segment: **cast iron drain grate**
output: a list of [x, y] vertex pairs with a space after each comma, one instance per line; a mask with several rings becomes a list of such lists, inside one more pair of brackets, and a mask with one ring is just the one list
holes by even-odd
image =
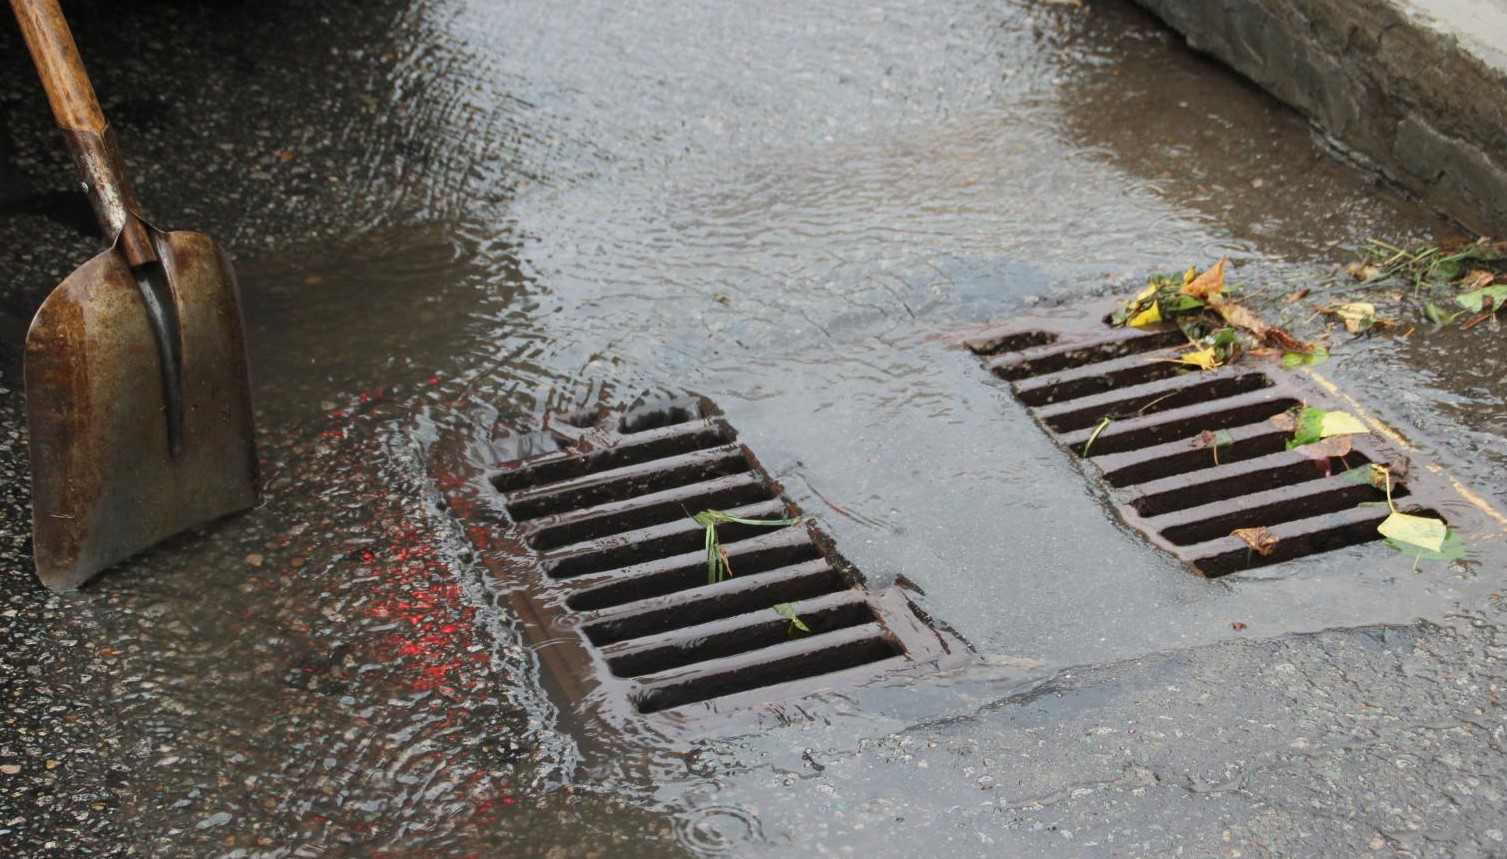
[[[1160, 546], [1210, 578], [1379, 539], [1377, 527], [1388, 516], [1384, 492], [1352, 471], [1369, 463], [1392, 466], [1395, 477], [1392, 495], [1400, 510], [1439, 516], [1460, 530], [1460, 520], [1479, 516], [1478, 504], [1464, 499], [1432, 466], [1424, 469], [1382, 438], [1402, 439], [1372, 419], [1373, 433], [1353, 436], [1353, 450], [1344, 456], [1318, 459], [1301, 449], [1285, 449], [1293, 434], [1270, 420], [1300, 405], [1346, 410], [1312, 373], [1280, 369], [1269, 363], [1248, 361], [1210, 371], [1159, 359], [1187, 351], [1187, 338], [1173, 325], [1144, 329], [1110, 328], [1105, 321], [1113, 305], [1070, 309], [988, 330], [963, 341], [996, 376], [1009, 382], [1016, 396], [1048, 433], [1079, 457], [1085, 455], [1097, 468], [1122, 519]], [[1265, 527], [1277, 543], [1263, 556], [1233, 531]]]
[[[703, 510], [719, 510], [744, 519], [777, 520], [800, 515], [707, 400], [687, 398], [616, 414], [605, 410], [546, 415], [539, 430], [504, 432], [485, 446], [491, 458], [467, 474], [453, 462], [443, 465], [451, 507], [463, 517], [495, 584], [518, 611], [557, 687], [608, 717], [621, 701], [641, 715], [702, 706], [712, 712], [793, 697], [923, 665], [962, 662], [962, 649], [924, 623], [898, 589], [866, 590], [858, 573], [813, 525], [760, 526], [727, 521], [717, 529], [734, 576], [713, 584], [709, 579], [704, 530], [690, 516]], [[774, 607], [789, 602], [811, 633], [802, 635]]]

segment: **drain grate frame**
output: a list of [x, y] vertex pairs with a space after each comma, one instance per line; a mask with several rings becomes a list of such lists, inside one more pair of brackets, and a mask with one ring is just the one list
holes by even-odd
[[[1388, 514], [1383, 491], [1345, 473], [1371, 463], [1394, 467], [1393, 499], [1400, 511], [1439, 517], [1463, 534], [1489, 535], [1501, 530], [1493, 511], [1371, 414], [1360, 414], [1374, 431], [1353, 437], [1353, 450], [1343, 458], [1317, 459], [1305, 451], [1285, 449], [1291, 433], [1274, 425], [1270, 418], [1301, 405], [1355, 412], [1358, 406], [1310, 368], [1282, 369], [1276, 362], [1251, 358], [1209, 371], [1165, 360], [1187, 350], [1187, 338], [1171, 323], [1140, 329], [1110, 327], [1108, 320], [1117, 302], [1051, 308], [963, 336], [961, 344], [980, 358], [986, 370], [1005, 383], [1042, 429], [1099, 477], [1111, 505], [1126, 524], [1200, 574], [1212, 578], [1382, 539], [1376, 529]], [[1263, 526], [1278, 540], [1268, 555], [1260, 554], [1232, 531]], [[1206, 433], [1220, 433], [1217, 458]]]
[[[621, 411], [599, 408], [548, 414], [480, 440], [459, 431], [431, 451], [432, 466], [449, 510], [462, 522], [497, 600], [511, 607], [542, 666], [546, 681], [577, 713], [623, 726], [652, 719], [657, 730], [801, 697], [824, 689], [850, 687], [881, 677], [954, 667], [972, 660], [963, 642], [923, 617], [898, 588], [868, 589], [861, 574], [814, 524], [758, 526], [729, 522], [717, 528], [734, 576], [709, 584], [703, 529], [689, 517], [710, 508], [751, 519], [786, 519], [801, 515], [713, 403], [687, 395]], [[811, 634], [792, 638], [791, 622], [773, 608], [792, 601]]]

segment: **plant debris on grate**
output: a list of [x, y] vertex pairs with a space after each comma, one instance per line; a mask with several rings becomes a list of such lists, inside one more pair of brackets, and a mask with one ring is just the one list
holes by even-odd
[[1350, 436], [1350, 449], [1341, 456], [1325, 456], [1321, 447], [1287, 449], [1294, 432], [1279, 416], [1301, 407], [1336, 408], [1311, 369], [1283, 369], [1273, 362], [1246, 361], [1208, 371], [1174, 360], [1190, 346], [1186, 334], [1170, 323], [1139, 329], [1108, 326], [1108, 304], [1064, 309], [983, 331], [963, 341], [997, 377], [1005, 380], [1041, 426], [1071, 452], [1090, 461], [1098, 471], [1121, 518], [1156, 544], [1210, 578], [1383, 538], [1376, 529], [1390, 515], [1384, 486], [1375, 485], [1373, 464], [1390, 469], [1391, 497], [1399, 510], [1444, 519], [1452, 528], [1480, 513], [1431, 468], [1425, 468], [1375, 432]]
[[[706, 530], [691, 517], [711, 509], [745, 520], [787, 520], [801, 516], [710, 402], [688, 397], [618, 413], [602, 410], [546, 415], [537, 431], [506, 431], [485, 443], [485, 460], [468, 475], [454, 461], [443, 467], [449, 503], [461, 516], [494, 582], [517, 612], [555, 686], [600, 714], [626, 702], [638, 715], [697, 708], [712, 712], [785, 699], [926, 664], [954, 663], [964, 656], [960, 647], [925, 623], [898, 589], [869, 591], [860, 574], [809, 521], [774, 526], [725, 520], [715, 528], [730, 576], [709, 574]], [[475, 462], [477, 445], [466, 454]]]

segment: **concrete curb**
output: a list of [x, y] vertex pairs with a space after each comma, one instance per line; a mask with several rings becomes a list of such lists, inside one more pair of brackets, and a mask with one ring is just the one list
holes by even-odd
[[1493, 0], [1137, 0], [1185, 36], [1190, 47], [1214, 56], [1309, 117], [1338, 143], [1423, 200], [1475, 230], [1499, 236], [1507, 233], [1507, 53], [1495, 46], [1507, 44], [1507, 2]]

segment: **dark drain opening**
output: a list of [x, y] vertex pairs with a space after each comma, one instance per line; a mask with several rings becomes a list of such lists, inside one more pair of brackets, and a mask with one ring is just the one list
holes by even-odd
[[[1140, 487], [1145, 494], [1130, 504], [1142, 516], [1156, 516], [1239, 496], [1252, 494], [1323, 478], [1365, 465], [1369, 460], [1361, 454], [1353, 453], [1344, 458], [1315, 459], [1301, 452], [1283, 452], [1244, 464], [1238, 463], [1209, 470], [1213, 473], [1171, 478]], [[1172, 488], [1162, 489], [1164, 483], [1174, 484]]]
[[1115, 329], [1115, 333], [1101, 341], [1090, 345], [1074, 344], [1054, 345], [1025, 350], [991, 361], [988, 366], [997, 375], [1006, 380], [1015, 380], [1095, 363], [1187, 343], [1187, 338], [1177, 329], [1147, 333], [1130, 329]]
[[1037, 417], [1053, 430], [1063, 433], [1094, 426], [1106, 417], [1121, 420], [1166, 412], [1175, 409], [1258, 390], [1271, 386], [1268, 378], [1258, 372], [1234, 376], [1208, 376], [1188, 375], [1162, 380], [1037, 409]]
[[[1175, 545], [1184, 546], [1228, 535], [1238, 529], [1266, 526], [1349, 509], [1366, 502], [1385, 502], [1385, 494], [1375, 487], [1341, 475], [1292, 487], [1254, 494], [1237, 499], [1188, 509], [1167, 516], [1195, 520], [1160, 528], [1160, 533]], [[1406, 487], [1394, 487], [1393, 500], [1407, 496]]]
[[697, 421], [692, 423], [669, 426], [616, 446], [583, 454], [573, 454], [568, 451], [558, 451], [537, 460], [524, 459], [519, 466], [492, 475], [492, 484], [499, 492], [510, 493], [545, 484], [557, 483], [588, 474], [652, 462], [666, 457], [732, 443], [736, 439], [727, 425], [718, 421]]
[[1184, 375], [1190, 372], [1188, 365], [1166, 361], [1152, 361], [1143, 352], [1117, 360], [1019, 381], [1015, 387], [1017, 397], [1026, 405], [1039, 406], [1106, 393], [1121, 388]]
[[[1255, 391], [1226, 403], [1187, 407], [1166, 413], [1111, 423], [1094, 441], [1090, 451], [1093, 456], [1128, 451], [1179, 440], [1190, 442], [1204, 431], [1216, 431], [1264, 420], [1300, 404], [1296, 399], [1268, 396], [1266, 391]], [[1092, 431], [1086, 428], [1067, 435], [1069, 448], [1080, 457]]]
[[[1229, 537], [1192, 547], [1197, 556], [1194, 565], [1203, 575], [1217, 577], [1310, 555], [1374, 541], [1378, 538], [1376, 529], [1389, 514], [1389, 510], [1384, 504], [1379, 506], [1351, 508], [1311, 519], [1279, 525], [1270, 530], [1279, 540], [1270, 555], [1262, 555], [1237, 538]], [[1438, 514], [1432, 510], [1412, 511], [1437, 518]]]
[[698, 624], [759, 610], [769, 609], [778, 604], [800, 601], [846, 587], [846, 583], [822, 558], [793, 566], [751, 575], [744, 575], [679, 594], [626, 604], [605, 611], [599, 619], [589, 621], [582, 627], [592, 643], [600, 646], [676, 628]]
[[990, 356], [1003, 352], [1014, 352], [1054, 343], [1059, 338], [1055, 333], [1044, 331], [1026, 331], [991, 340], [972, 342], [970, 346], [976, 354]]
[[553, 520], [533, 519], [530, 524], [536, 528], [531, 537], [535, 548], [545, 551], [569, 544], [583, 542], [632, 530], [641, 529], [687, 517], [702, 510], [711, 509], [724, 510], [770, 499], [770, 492], [755, 473], [746, 472], [658, 492], [623, 501], [617, 501], [557, 515]]
[[508, 513], [517, 521], [525, 521], [563, 512], [657, 492], [749, 470], [750, 466], [739, 446], [723, 445], [658, 460], [590, 474], [517, 492], [507, 503]]
[[[765, 648], [793, 640], [790, 621], [774, 612], [771, 608], [745, 615], [709, 623], [639, 640], [631, 646], [614, 645], [604, 649], [604, 655], [615, 676], [628, 678], [665, 671], [712, 658], [718, 658]], [[845, 591], [809, 600], [798, 606], [799, 616], [815, 636], [876, 621], [873, 612], [865, 602]]]
[[650, 713], [737, 693], [867, 665], [900, 655], [898, 649], [884, 637], [879, 625], [868, 624], [798, 641], [777, 645], [756, 653], [760, 658], [756, 661], [745, 656], [731, 657], [670, 672], [652, 679], [642, 678], [645, 686], [636, 700], [640, 712]]
[[[566, 546], [544, 554], [542, 558], [545, 569], [553, 578], [566, 578], [618, 569], [648, 560], [681, 554], [704, 546], [705, 530], [686, 516], [661, 525]], [[746, 519], [779, 519], [788, 517], [788, 510], [782, 502], [776, 500], [732, 509], [727, 513]], [[718, 534], [724, 544], [754, 536], [767, 527], [730, 522], [718, 526]]]
[[[696, 551], [665, 559], [624, 568], [597, 585], [586, 585], [567, 599], [567, 606], [576, 611], [592, 611], [708, 585], [707, 561], [705, 551]], [[771, 534], [758, 535], [739, 542], [723, 543], [736, 576], [750, 576], [820, 558], [819, 549], [807, 537], [803, 529], [784, 529]]]
[[1220, 439], [1217, 452], [1202, 437], [1186, 438], [1158, 446], [1102, 456], [1094, 448], [1094, 462], [1103, 470], [1105, 479], [1113, 487], [1125, 487], [1218, 466], [1257, 458], [1284, 451], [1291, 434], [1278, 429], [1263, 419], [1260, 423], [1228, 428], [1228, 438]]

